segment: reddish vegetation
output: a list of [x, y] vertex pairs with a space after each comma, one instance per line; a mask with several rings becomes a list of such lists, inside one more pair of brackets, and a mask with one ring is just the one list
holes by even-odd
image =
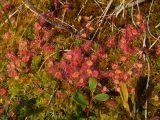
[[160, 45], [158, 46], [157, 46], [156, 50], [156, 54], [159, 55], [160, 55]]
[[4, 111], [4, 108], [0, 108], [0, 115], [3, 115]]
[[[144, 26], [136, 28], [131, 25], [127, 25], [122, 31], [122, 36], [120, 40], [119, 41], [119, 46], [124, 54], [120, 59], [120, 63], [113, 63], [112, 66], [112, 70], [108, 70], [106, 71], [99, 69], [98, 65], [101, 60], [109, 59], [107, 57], [107, 53], [104, 48], [100, 48], [95, 51], [93, 51], [93, 45], [92, 41], [86, 41], [82, 46], [78, 48], [74, 48], [73, 50], [65, 52], [64, 53], [61, 60], [58, 62], [53, 62], [52, 60], [45, 66], [48, 66], [48, 73], [52, 74], [56, 79], [61, 80], [66, 80], [70, 83], [74, 84], [78, 87], [82, 87], [86, 86], [90, 77], [94, 77], [100, 80], [104, 78], [108, 78], [112, 79], [112, 80], [115, 85], [115, 87], [118, 91], [120, 81], [124, 82], [130, 79], [134, 73], [135, 74], [140, 75], [138, 69], [142, 68], [141, 62], [139, 65], [138, 63], [134, 65], [132, 69], [128, 71], [122, 71], [119, 64], [127, 62], [128, 56], [137, 51], [130, 45], [132, 41], [136, 38], [140, 36], [141, 33], [145, 31]], [[44, 28], [46, 27], [50, 27], [50, 25], [43, 20], [41, 19], [36, 23], [35, 24], [35, 29], [36, 39], [29, 43], [27, 40], [22, 40], [19, 42], [19, 46], [17, 54], [10, 50], [6, 53], [7, 57], [10, 61], [8, 65], [7, 64], [7, 69], [9, 76], [15, 78], [15, 77], [20, 75], [20, 71], [18, 70], [22, 69], [25, 70], [26, 73], [30, 71], [30, 61], [32, 58], [32, 56], [39, 55], [38, 51], [43, 51], [44, 54], [48, 55], [54, 52], [54, 46], [48, 43], [48, 39], [50, 38], [53, 33], [47, 29]], [[106, 44], [107, 48], [112, 48], [116, 47], [116, 36], [112, 35], [107, 41]], [[140, 21], [137, 24], [141, 25], [146, 24], [139, 18], [136, 22]], [[54, 18], [54, 16], [52, 16], [52, 13], [48, 13], [47, 16], [49, 15], [50, 18]], [[104, 88], [103, 87], [101, 91], [109, 91]], [[24, 63], [26, 67], [22, 67], [22, 63]], [[53, 41], [56, 39], [52, 39]], [[56, 30], [55, 33], [53, 34], [56, 34]], [[140, 23], [142, 22], [143, 24]]]
[[3, 6], [4, 11], [7, 12], [13, 8], [13, 6], [8, 2], [6, 2]]
[[64, 98], [65, 94], [61, 91], [57, 91], [56, 94], [57, 97], [60, 98]]
[[139, 28], [136, 28], [130, 25], [126, 25], [128, 26], [124, 29], [123, 28], [122, 36], [119, 43], [119, 47], [121, 48], [125, 55], [126, 54], [134, 54], [132, 53], [136, 52], [134, 48], [131, 48], [130, 43], [131, 45], [132, 40], [133, 40], [141, 35], [141, 33], [145, 32], [145, 30], [144, 26], [141, 27], [140, 25]]
[[[77, 21], [78, 22], [74, 27], [79, 30], [83, 31], [76, 36], [66, 33], [71, 30], [67, 31], [60, 27], [54, 26], [50, 24], [40, 17], [31, 24], [28, 25], [22, 36], [18, 36], [23, 30], [18, 31], [18, 23], [15, 31], [9, 30], [0, 37], [6, 42], [11, 41], [16, 43], [16, 45], [5, 45], [8, 47], [0, 53], [5, 55], [4, 62], [1, 66], [4, 67], [0, 72], [0, 82], [5, 82], [8, 84], [4, 87], [0, 86], [0, 95], [3, 104], [0, 110], [0, 115], [2, 115], [7, 107], [4, 105], [8, 104], [12, 106], [8, 114], [14, 119], [18, 119], [17, 116], [22, 113], [31, 115], [27, 112], [33, 111], [30, 108], [30, 103], [34, 110], [37, 109], [41, 104], [45, 103], [44, 107], [45, 115], [49, 114], [45, 110], [50, 107], [46, 106], [46, 103], [51, 102], [52, 97], [57, 97], [54, 102], [56, 107], [54, 108], [57, 113], [63, 111], [56, 106], [60, 103], [56, 101], [58, 98], [63, 100], [66, 96], [70, 96], [71, 92], [75, 90], [79, 91], [82, 90], [82, 93], [87, 100], [89, 104], [86, 109], [92, 109], [92, 104], [99, 105], [95, 98], [97, 93], [105, 93], [111, 98], [106, 102], [104, 102], [106, 108], [115, 108], [123, 102], [127, 102], [124, 104], [124, 109], [129, 102], [127, 101], [131, 99], [130, 95], [136, 96], [135, 83], [133, 86], [132, 82], [137, 82], [136, 79], [146, 75], [146, 63], [140, 59], [138, 55], [152, 51], [148, 48], [142, 48], [143, 41], [142, 37], [145, 32], [147, 32], [147, 26], [143, 14], [138, 14], [134, 16], [135, 25], [125, 23], [125, 27], [120, 27], [111, 33], [107, 33], [105, 37], [106, 31], [103, 32], [103, 27], [98, 25], [98, 21], [94, 26], [96, 20], [92, 19], [96, 16], [83, 16], [83, 13], [79, 13], [73, 24]], [[72, 5], [68, 2], [65, 3], [58, 0], [51, 0], [51, 10], [43, 14], [47, 19], [61, 23], [57, 18], [59, 18], [59, 14], [63, 14], [68, 24], [72, 24], [68, 14], [73, 11]], [[94, 77], [96, 82], [96, 90], [92, 93], [88, 85], [89, 79]], [[1, 13], [10, 13], [13, 7], [8, 1], [3, 6]], [[95, 34], [94, 40], [89, 40], [96, 30], [102, 27], [101, 32], [97, 32], [98, 35], [102, 34], [103, 39]], [[156, 45], [152, 48], [155, 50], [155, 56], [160, 54], [160, 45]], [[123, 97], [122, 92], [128, 97], [127, 100], [119, 102], [120, 96]], [[57, 89], [53, 92], [51, 87], [54, 82]], [[23, 88], [24, 84], [25, 90], [16, 89], [17, 85]], [[56, 86], [56, 82], [64, 84], [61, 86]], [[29, 98], [27, 95], [28, 89], [35, 89], [29, 92]], [[125, 91], [122, 91], [121, 84], [124, 84], [123, 89]], [[89, 118], [90, 111], [88, 110], [87, 117]], [[79, 12], [75, 10], [73, 14], [77, 13]], [[31, 119], [28, 117], [24, 115], [26, 119]], [[33, 113], [40, 112], [35, 110]], [[109, 22], [115, 22], [110, 19]], [[86, 9], [83, 8], [81, 12], [82, 12]], [[68, 113], [64, 110], [65, 115]], [[4, 18], [0, 14], [0, 18]], [[116, 95], [112, 95], [113, 91]], [[32, 94], [36, 99], [32, 98]], [[36, 94], [40, 94], [38, 98]], [[45, 96], [49, 98], [41, 98]], [[16, 36], [18, 38], [11, 38]], [[13, 105], [17, 103], [16, 107]], [[127, 89], [124, 88], [125, 84]], [[17, 108], [22, 110], [18, 111]], [[21, 17], [20, 13], [18, 17]], [[160, 64], [155, 62], [154, 64]], [[15, 95], [11, 95], [15, 92]], [[119, 101], [116, 101], [117, 97]], [[13, 91], [12, 88], [12, 83], [13, 85]], [[13, 96], [8, 99], [8, 97]]]
[[98, 79], [100, 76], [100, 70], [98, 70], [98, 67], [95, 67], [98, 65], [98, 61], [99, 59], [103, 59], [107, 56], [106, 55], [103, 49], [98, 49], [96, 53], [93, 53], [88, 56], [86, 56], [84, 55], [92, 49], [91, 43], [87, 42], [87, 44], [86, 42], [82, 48], [76, 48], [71, 51], [64, 53], [64, 58], [60, 61], [61, 62], [55, 63], [51, 66], [49, 66], [49, 70], [48, 68], [49, 73], [55, 76], [55, 78], [59, 79], [60, 80], [66, 80], [70, 82], [70, 83], [74, 83], [77, 87], [82, 87], [86, 86], [87, 82], [90, 77], [94, 77]]
[[7, 94], [7, 89], [5, 88], [0, 88], [0, 95], [2, 96], [6, 96]]
[[112, 48], [115, 47], [116, 43], [115, 39], [117, 38], [113, 35], [107, 40], [106, 45], [108, 48]]

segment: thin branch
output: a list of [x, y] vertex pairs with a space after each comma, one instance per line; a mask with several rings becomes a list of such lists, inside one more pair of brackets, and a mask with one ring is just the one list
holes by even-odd
[[26, 31], [31, 24], [33, 20], [33, 18], [32, 18], [24, 29], [24, 30], [21, 36], [20, 37], [21, 40], [24, 35]]
[[43, 62], [40, 67], [38, 71], [38, 72], [41, 71], [42, 68], [45, 63], [49, 58], [55, 54], [55, 52], [53, 53], [48, 56], [47, 57]]
[[[53, 98], [58, 90], [60, 89], [61, 85], [61, 81], [56, 81], [56, 82], [52, 89], [52, 93], [49, 98], [48, 104], [46, 105], [50, 106], [51, 103]], [[47, 111], [45, 111], [44, 118], [44, 120], [46, 120]]]
[[79, 35], [79, 33], [77, 29], [76, 29], [72, 26], [65, 23], [61, 23], [53, 21], [50, 20], [45, 17], [37, 8], [33, 6], [31, 2], [28, 0], [27, 0], [23, 1], [23, 2], [28, 9], [29, 9], [40, 17], [44, 20], [52, 25], [59, 27], [69, 32], [74, 35]]
[[113, 0], [110, 0], [104, 11], [101, 16], [101, 20], [100, 18], [98, 27], [95, 32], [91, 40], [93, 40], [99, 31], [99, 29], [103, 23], [105, 19], [105, 17], [110, 7], [113, 2]]
[[52, 89], [52, 93], [48, 102], [48, 107], [50, 105], [53, 98], [55, 94], [58, 89], [57, 85], [54, 85]]
[[100, 21], [100, 24], [102, 24], [108, 11], [110, 7], [113, 2], [113, 0], [110, 0], [104, 11], [101, 16], [102, 18], [98, 21]]
[[149, 10], [149, 12], [147, 22], [147, 26], [148, 32], [151, 36], [152, 37], [155, 39], [159, 39], [153, 35], [150, 30], [149, 24], [151, 11], [153, 4], [154, 0], [152, 0]]
[[138, 0], [134, 1], [131, 1], [127, 3], [126, 2], [124, 6], [122, 2], [119, 6], [117, 6], [113, 12], [112, 11], [111, 15], [115, 15], [117, 17], [124, 9], [129, 8], [144, 2], [148, 0]]
[[153, 43], [149, 48], [150, 49], [159, 41], [160, 37], [159, 35], [158, 38], [154, 36], [151, 32], [149, 27], [149, 23], [151, 11], [154, 1], [155, 0], [152, 0], [150, 7], [147, 21], [147, 25], [148, 33], [155, 39], [156, 39]]
[[139, 4], [138, 0], [136, 0], [137, 10], [138, 8], [138, 14], [140, 14], [140, 11]]
[[105, 5], [107, 4], [102, 1], [96, 0], [99, 4]]
[[[22, 3], [17, 9], [18, 10], [14, 11], [11, 15], [10, 14], [8, 18], [11, 19], [14, 15], [20, 11], [23, 5]], [[7, 22], [8, 22], [8, 20], [7, 18], [4, 22], [4, 24], [3, 22], [0, 26], [0, 28], [4, 26], [3, 25]]]
[[125, 0], [123, 0], [122, 3], [122, 9], [123, 11], [122, 16], [124, 19], [125, 9]]
[[104, 12], [102, 8], [98, 2], [96, 1], [98, 0], [94, 0], [94, 1], [101, 10], [103, 12]]
[[148, 98], [147, 94], [149, 86], [150, 78], [150, 66], [149, 59], [150, 58], [146, 57], [147, 67], [148, 68], [147, 71], [148, 71], [147, 76], [149, 77], [147, 77], [146, 90], [146, 96], [145, 109], [145, 120], [147, 120], [148, 114]]
[[133, 23], [136, 28], [137, 26], [137, 25], [134, 20], [133, 11], [134, 13], [133, 7], [132, 5], [131, 9], [132, 7], [131, 12], [131, 17], [132, 23]]
[[[55, 54], [55, 52], [54, 52], [49, 55], [47, 57], [43, 62], [40, 67], [38, 71], [39, 72], [40, 72], [43, 66], [49, 58]], [[67, 52], [72, 50], [61, 50], [59, 52], [64, 51]]]
[[156, 28], [160, 27], [160, 23], [156, 25], [155, 28]]
[[158, 40], [155, 40], [149, 48], [150, 49], [160, 40], [160, 36], [156, 39]]
[[82, 11], [85, 7], [86, 3], [87, 5], [88, 0], [85, 0], [85, 1], [77, 15], [78, 17]]
[[[66, 8], [64, 7], [64, 10], [62, 15], [62, 23], [64, 22], [64, 19], [67, 11]], [[67, 0], [66, 0], [65, 4], [67, 4]], [[64, 5], [63, 5], [64, 6]]]
[[141, 46], [146, 47], [146, 39], [147, 35], [146, 37], [146, 31], [144, 34], [143, 45]]

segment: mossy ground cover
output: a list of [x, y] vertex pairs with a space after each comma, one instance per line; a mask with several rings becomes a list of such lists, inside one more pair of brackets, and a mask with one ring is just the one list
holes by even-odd
[[[61, 27], [51, 25], [33, 11], [32, 8], [27, 8], [22, 0], [0, 0], [0, 119], [5, 120], [86, 120], [130, 120], [134, 119], [141, 120], [145, 119], [154, 120], [160, 119], [160, 67], [160, 44], [159, 40], [160, 32], [160, 0], [146, 0], [139, 4], [136, 4], [132, 7], [127, 7], [117, 14], [121, 10], [115, 11], [118, 5], [122, 8], [130, 1], [124, 0], [40, 0], [38, 1], [34, 0], [30, 1], [34, 7], [40, 11], [46, 19], [57, 22], [58, 24], [67, 25], [67, 31]], [[78, 34], [72, 34], [71, 29], [77, 30]]]

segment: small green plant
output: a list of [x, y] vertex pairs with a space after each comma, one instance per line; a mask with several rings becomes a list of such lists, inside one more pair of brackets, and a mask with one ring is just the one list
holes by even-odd
[[92, 106], [93, 108], [93, 102], [96, 101], [102, 101], [100, 102], [105, 101], [107, 101], [109, 99], [109, 95], [104, 93], [96, 94], [95, 93], [97, 85], [97, 80], [95, 78], [91, 78], [89, 79], [89, 83], [88, 88], [89, 86], [90, 94], [89, 99], [86, 99], [86, 98], [81, 92], [77, 91], [73, 94], [73, 99], [84, 108], [85, 108], [86, 112], [86, 117], [90, 119], [90, 117], [93, 117], [89, 115], [91, 114], [90, 113]]

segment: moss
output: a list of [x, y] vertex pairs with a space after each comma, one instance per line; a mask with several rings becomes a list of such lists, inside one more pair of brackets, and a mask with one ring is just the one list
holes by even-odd
[[[22, 114], [22, 119], [24, 116], [28, 116], [28, 119], [43, 119], [46, 111], [46, 119], [76, 119], [80, 118], [85, 117], [85, 111], [76, 104], [71, 97], [73, 92], [78, 89], [76, 87], [68, 83], [68, 81], [63, 81], [62, 85], [57, 89], [63, 91], [67, 95], [62, 99], [54, 96], [49, 106], [47, 106], [49, 100], [53, 93], [53, 87], [57, 81], [53, 77], [48, 75], [45, 65], [42, 68], [40, 72], [37, 72], [42, 63], [43, 58], [47, 57], [39, 54], [43, 53], [37, 53], [38, 55], [33, 57], [31, 63], [26, 65], [31, 65], [31, 72], [27, 74], [21, 72], [19, 78], [13, 79], [8, 77], [7, 72], [7, 62], [8, 60], [4, 57], [7, 49], [12, 49], [16, 54], [18, 51], [18, 42], [24, 38], [34, 40], [34, 34], [33, 25], [35, 21], [38, 17], [34, 15], [33, 17], [33, 12], [26, 8], [22, 8], [24, 9], [17, 15], [17, 14], [10, 20], [13, 22], [13, 26], [9, 28], [8, 24], [4, 24], [3, 28], [4, 29], [0, 28], [0, 39], [2, 39], [0, 42], [0, 60], [2, 61], [0, 64], [0, 73], [4, 74], [5, 78], [4, 82], [0, 81], [0, 85], [7, 87], [9, 92], [8, 99], [13, 99], [15, 106], [11, 103], [11, 108], [16, 107], [14, 108], [19, 109], [18, 114]], [[106, 48], [105, 44], [104, 44], [111, 35], [116, 35], [116, 42], [118, 42], [121, 36], [121, 31], [117, 30], [123, 28], [128, 23], [132, 24], [131, 17], [131, 8], [125, 13], [126, 14], [125, 18], [122, 18], [121, 15], [114, 19], [106, 17], [105, 22], [106, 24], [103, 23], [99, 29], [101, 29], [100, 34], [95, 37], [93, 45], [93, 51], [97, 51], [101, 47], [106, 49], [106, 52], [108, 56], [107, 59], [98, 61], [99, 65], [97, 69], [106, 70], [107, 72], [107, 67], [114, 63], [118, 63], [124, 71], [130, 70], [133, 66], [133, 64], [139, 60], [138, 55], [131, 55], [126, 62], [122, 64], [118, 59], [123, 55], [122, 51], [118, 48], [118, 44], [115, 48], [110, 49]], [[93, 35], [98, 27], [97, 21], [96, 17], [99, 17], [102, 13], [101, 9], [97, 5], [93, 0], [88, 0], [87, 4], [83, 5], [86, 0], [66, 0], [71, 5], [71, 9], [67, 11], [65, 16], [64, 21], [72, 25], [80, 31], [83, 27], [88, 35], [93, 36]], [[105, 103], [92, 103], [95, 105], [92, 111], [97, 120], [100, 118], [104, 120], [110, 120], [108, 119], [119, 120], [128, 120], [130, 117], [123, 107], [122, 102], [119, 96], [114, 96], [111, 91], [110, 97], [115, 99], [117, 102], [117, 106], [111, 109], [106, 107]], [[54, 45], [55, 49], [54, 52], [56, 53], [50, 59], [55, 62], [60, 61], [62, 57], [62, 53], [58, 51], [61, 49], [73, 49], [82, 46], [87, 40], [82, 40], [75, 37], [66, 32], [64, 33], [55, 33], [49, 41], [50, 44]], [[160, 68], [160, 63], [159, 57], [150, 55], [151, 69], [151, 78], [152, 82], [155, 86], [153, 95], [159, 95], [160, 87], [159, 83], [160, 75], [159, 76]], [[160, 0], [155, 0], [151, 12], [149, 24], [151, 32], [156, 36], [160, 36], [160, 28], [155, 29], [155, 26], [159, 23], [160, 15], [157, 11], [160, 10]], [[39, 0], [41, 1], [32, 0], [33, 4], [42, 12], [44, 13], [48, 11], [48, 9], [53, 10], [51, 7], [54, 6], [49, 1]], [[140, 4], [140, 9], [145, 15], [147, 19], [147, 17], [150, 5], [150, 0]], [[107, 78], [100, 81], [101, 85], [106, 86], [110, 91], [114, 90], [114, 85], [111, 80]], [[151, 100], [151, 105], [149, 102], [149, 107], [148, 112], [150, 116], [153, 116], [157, 109], [156, 102]], [[135, 89], [137, 77], [133, 76], [130, 80], [126, 81], [127, 86]], [[133, 40], [132, 47], [141, 47], [144, 35], [139, 38]], [[114, 0], [112, 5], [108, 12], [109, 15], [114, 8], [122, 2], [121, 0]], [[92, 26], [95, 30], [91, 32], [85, 29], [85, 25], [93, 19]], [[64, 7], [62, 4], [56, 15], [61, 20], [64, 11]], [[16, 1], [12, 0], [10, 1], [16, 6], [8, 15], [14, 12], [21, 3], [21, 0]], [[3, 35], [8, 31], [11, 31], [12, 36], [8, 39], [3, 39]], [[98, 0], [104, 3], [100, 5], [104, 10], [110, 0]], [[147, 41], [149, 41], [149, 45], [155, 41], [147, 32]], [[113, 22], [117, 26], [113, 32], [110, 25]], [[146, 74], [147, 72], [147, 63], [145, 65], [143, 73]], [[39, 114], [32, 115], [35, 113], [35, 109], [40, 110]], [[25, 105], [21, 105], [18, 100], [23, 100]], [[53, 31], [60, 30], [54, 26], [53, 26]], [[134, 13], [137, 13], [137, 7], [134, 8]], [[84, 8], [78, 16], [80, 10], [84, 5]], [[92, 17], [88, 20], [83, 19], [86, 17]], [[80, 89], [84, 92], [87, 92], [85, 87], [84, 89]], [[45, 105], [45, 109], [38, 109]], [[27, 68], [23, 63], [22, 68]], [[36, 109], [28, 108], [29, 105]], [[81, 17], [82, 18], [79, 22], [77, 19]], [[28, 102], [33, 102], [33, 104], [28, 104]], [[33, 111], [33, 114], [31, 115], [30, 111]], [[133, 99], [135, 94], [132, 94]], [[34, 99], [34, 98], [36, 98], [36, 104]], [[140, 117], [139, 118], [143, 116], [143, 113]], [[132, 100], [132, 105], [134, 102]]]
[[112, 49], [111, 48], [110, 53], [108, 56], [109, 62], [113, 63], [111, 62], [115, 61], [118, 61], [120, 56], [119, 57], [120, 53], [120, 50], [118, 49]]
[[40, 67], [42, 60], [42, 55], [37, 55], [39, 56], [35, 56], [32, 58], [31, 67], [33, 71], [38, 71]]
[[24, 36], [25, 38], [30, 40], [34, 39], [34, 34], [33, 25], [32, 25], [28, 27], [24, 34]]

